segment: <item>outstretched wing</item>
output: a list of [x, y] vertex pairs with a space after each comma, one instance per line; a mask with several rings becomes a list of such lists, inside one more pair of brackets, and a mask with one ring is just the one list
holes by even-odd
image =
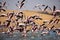
[[44, 12], [48, 7], [47, 5], [44, 9]]
[[3, 4], [3, 8], [6, 4], [6, 3], [5, 1]]
[[47, 6], [43, 4], [42, 4], [42, 6]]
[[53, 7], [53, 11], [55, 11], [56, 10], [56, 6], [54, 5]]
[[23, 0], [21, 3], [25, 2], [25, 0]]
[[24, 3], [22, 3], [20, 7], [21, 9], [23, 7]]
[[51, 11], [53, 10], [49, 7], [49, 8]]

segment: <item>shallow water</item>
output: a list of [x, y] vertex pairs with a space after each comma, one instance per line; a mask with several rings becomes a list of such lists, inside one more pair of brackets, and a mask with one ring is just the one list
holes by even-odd
[[31, 31], [29, 32], [28, 32], [26, 37], [24, 37], [20, 34], [23, 34], [19, 32], [14, 32], [12, 35], [0, 33], [0, 40], [60, 40], [60, 36], [56, 35], [56, 33], [51, 32], [50, 34], [46, 34], [42, 35], [41, 34], [40, 32], [36, 32], [32, 33]]

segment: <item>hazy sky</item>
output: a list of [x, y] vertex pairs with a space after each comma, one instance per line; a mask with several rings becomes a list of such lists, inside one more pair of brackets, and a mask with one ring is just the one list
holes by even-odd
[[[53, 5], [57, 6], [55, 7], [60, 10], [60, 0], [26, 0], [24, 5], [21, 10], [38, 10], [38, 8], [34, 9], [34, 6], [38, 4], [42, 4], [49, 5], [52, 9]], [[18, 0], [4, 0], [7, 2], [7, 6], [9, 7], [6, 8], [14, 10], [18, 9], [16, 6], [16, 4]], [[21, 0], [20, 0], [18, 1], [23, 1]], [[43, 8], [42, 6], [41, 8]], [[0, 0], [1, 1], [3, 0]]]

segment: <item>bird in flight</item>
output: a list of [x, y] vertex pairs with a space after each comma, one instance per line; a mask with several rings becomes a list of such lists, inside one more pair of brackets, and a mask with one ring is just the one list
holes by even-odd
[[20, 10], [22, 8], [25, 3], [24, 4], [25, 0], [20, 1], [22, 2], [18, 1], [17, 0], [18, 6], [16, 3], [16, 5]]

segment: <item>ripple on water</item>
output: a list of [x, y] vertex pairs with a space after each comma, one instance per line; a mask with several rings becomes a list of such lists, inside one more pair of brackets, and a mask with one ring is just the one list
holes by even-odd
[[[41, 35], [40, 31], [39, 33], [32, 33], [31, 30], [29, 34], [28, 32], [26, 37], [24, 37], [20, 34], [23, 34], [19, 32], [13, 33], [13, 35], [5, 34], [0, 33], [0, 40], [60, 40], [60, 36], [56, 35], [56, 37], [54, 33], [52, 34]], [[52, 36], [53, 35], [55, 36]], [[11, 36], [11, 37], [10, 38], [10, 36]]]

